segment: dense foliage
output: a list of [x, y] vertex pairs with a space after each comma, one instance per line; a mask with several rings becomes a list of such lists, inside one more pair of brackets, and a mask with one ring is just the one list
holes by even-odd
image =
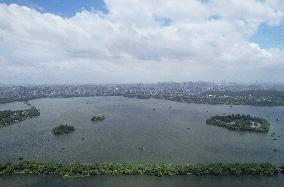
[[60, 126], [53, 128], [52, 131], [53, 134], [56, 135], [66, 134], [74, 131], [76, 129], [72, 126], [68, 125], [60, 125]]
[[283, 174], [284, 172], [284, 166], [283, 164], [280, 168], [280, 170]]
[[146, 164], [142, 165], [134, 164], [126, 164], [98, 163], [93, 164], [89, 165], [77, 164], [62, 164], [50, 163], [26, 162], [28, 161], [17, 164], [10, 164], [0, 165], [0, 176], [3, 175], [28, 174], [41, 175], [45, 174], [58, 175], [65, 177], [82, 177], [98, 175], [152, 175], [156, 176], [171, 175], [238, 175], [260, 175], [269, 176], [278, 174], [278, 168], [270, 164], [266, 163], [246, 163], [224, 164], [220, 163], [210, 164], [184, 165], [160, 164]]
[[218, 115], [210, 117], [210, 118], [206, 120], [206, 123], [210, 125], [212, 125], [224, 127], [232, 130], [245, 131], [252, 131], [264, 133], [268, 132], [270, 124], [269, 123], [266, 119], [257, 117], [252, 117], [249, 115], [231, 114], [233, 115], [222, 116], [218, 116]]
[[35, 117], [40, 116], [40, 110], [34, 107], [29, 108], [31, 109], [20, 110], [14, 111], [10, 110], [0, 111], [0, 127], [8, 126], [9, 125], [22, 121], [26, 120], [26, 119]]
[[91, 119], [91, 121], [101, 121], [105, 120], [105, 116], [93, 116]]

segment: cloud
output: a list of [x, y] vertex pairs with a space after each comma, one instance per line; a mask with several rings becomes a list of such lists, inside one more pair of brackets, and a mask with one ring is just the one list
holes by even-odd
[[[262, 49], [258, 44], [249, 42], [249, 38], [255, 33], [261, 24], [278, 25], [284, 17], [284, 9], [281, 0], [268, 0], [264, 1], [254, 0], [212, 0], [205, 2], [197, 0], [185, 1], [157, 0], [153, 1], [123, 0], [105, 0], [109, 13], [83, 10], [70, 18], [65, 18], [49, 13], [42, 13], [37, 10], [14, 4], [8, 5], [0, 3], [0, 83], [95, 83], [118, 82], [139, 82], [203, 80], [220, 80], [224, 79], [243, 82], [259, 80], [270, 81], [284, 81], [279, 70], [284, 70], [284, 49]], [[270, 72], [275, 72], [274, 76], [270, 76]]]

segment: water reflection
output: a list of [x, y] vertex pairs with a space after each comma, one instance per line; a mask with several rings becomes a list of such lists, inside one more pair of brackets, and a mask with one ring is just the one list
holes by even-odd
[[0, 186], [3, 187], [92, 187], [96, 186], [103, 187], [113, 187], [111, 186], [120, 187], [170, 187], [174, 186], [183, 187], [193, 186], [204, 187], [248, 187], [279, 187], [284, 185], [284, 179], [283, 175], [279, 176], [270, 177], [252, 176], [243, 176], [239, 177], [225, 176], [218, 177], [214, 176], [179, 176], [161, 177], [139, 176], [98, 176], [79, 179], [63, 179], [59, 177], [49, 176], [18, 176], [0, 177]]

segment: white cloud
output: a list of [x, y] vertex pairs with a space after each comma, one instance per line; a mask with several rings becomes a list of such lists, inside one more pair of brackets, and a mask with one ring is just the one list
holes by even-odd
[[[98, 12], [83, 11], [70, 18], [65, 18], [47, 13], [41, 13], [36, 10], [21, 6], [0, 4], [0, 83], [92, 83], [115, 82], [165, 81], [172, 80], [180, 81], [193, 80], [218, 80], [225, 79], [233, 81], [253, 81], [257, 79], [271, 81], [284, 81], [280, 73], [284, 68], [283, 60], [284, 54], [284, 49], [262, 49], [256, 44], [249, 42], [249, 38], [255, 33], [260, 24], [278, 25], [284, 16], [283, 0], [273, 0], [259, 1], [253, 0], [212, 0], [206, 3], [196, 0], [173, 1], [169, 0], [147, 0], [143, 1], [133, 0], [105, 0], [109, 13], [105, 14]], [[169, 25], [163, 26], [156, 20], [157, 16], [171, 20]], [[270, 76], [270, 72], [275, 72], [274, 76]]]

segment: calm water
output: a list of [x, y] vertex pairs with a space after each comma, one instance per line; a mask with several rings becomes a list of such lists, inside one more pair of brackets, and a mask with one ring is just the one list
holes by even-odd
[[[40, 99], [29, 102], [41, 110], [41, 117], [32, 119], [0, 129], [0, 162], [14, 161], [21, 157], [27, 160], [32, 160], [62, 162], [81, 162], [86, 163], [106, 161], [111, 162], [155, 163], [159, 162], [168, 163], [235, 162], [270, 162], [277, 165], [284, 164], [284, 107], [265, 107], [212, 105], [187, 104], [155, 99], [143, 100], [118, 97], [91, 97], [87, 98], [72, 98]], [[269, 133], [263, 134], [231, 131], [223, 128], [206, 125], [205, 120], [210, 116], [224, 113], [240, 113], [263, 117], [269, 120], [271, 124]], [[191, 177], [157, 178], [147, 177], [147, 181], [157, 184], [169, 184], [174, 181], [180, 186], [191, 181], [198, 182], [202, 178]], [[72, 124], [76, 130], [70, 134], [56, 137], [52, 135], [51, 129], [63, 123]], [[86, 186], [93, 181], [100, 181], [102, 186], [105, 178], [110, 182], [126, 181], [124, 176], [111, 178], [103, 176], [86, 180]], [[11, 109], [20, 109], [27, 107], [21, 103], [0, 104], [0, 110]], [[98, 123], [91, 122], [90, 118], [96, 114], [106, 115], [106, 120]], [[25, 177], [26, 181], [38, 182], [44, 186], [46, 177]], [[213, 179], [224, 182], [238, 179], [229, 177], [219, 178]], [[144, 177], [131, 177], [127, 176], [127, 180], [143, 181]], [[21, 177], [9, 177], [0, 179], [4, 181], [11, 179], [20, 180]], [[53, 178], [53, 181], [64, 185], [60, 178]], [[212, 177], [202, 177], [203, 181], [211, 180]], [[144, 151], [138, 150], [139, 146], [145, 146]], [[77, 180], [69, 182], [76, 186]], [[283, 177], [276, 180], [283, 183]], [[270, 135], [275, 132], [274, 138]], [[281, 121], [276, 121], [277, 117]], [[279, 150], [274, 153], [274, 149]], [[248, 182], [250, 178], [245, 178]], [[32, 182], [29, 186], [33, 186]]]
[[282, 187], [284, 183], [284, 175], [281, 176], [274, 177], [248, 176], [239, 177], [225, 176], [220, 177], [208, 176], [173, 176], [167, 177], [133, 176], [99, 176], [91, 177], [80, 179], [63, 179], [59, 177], [47, 176], [18, 176], [0, 177], [0, 186], [7, 187], [95, 187], [161, 187], [227, 187]]

